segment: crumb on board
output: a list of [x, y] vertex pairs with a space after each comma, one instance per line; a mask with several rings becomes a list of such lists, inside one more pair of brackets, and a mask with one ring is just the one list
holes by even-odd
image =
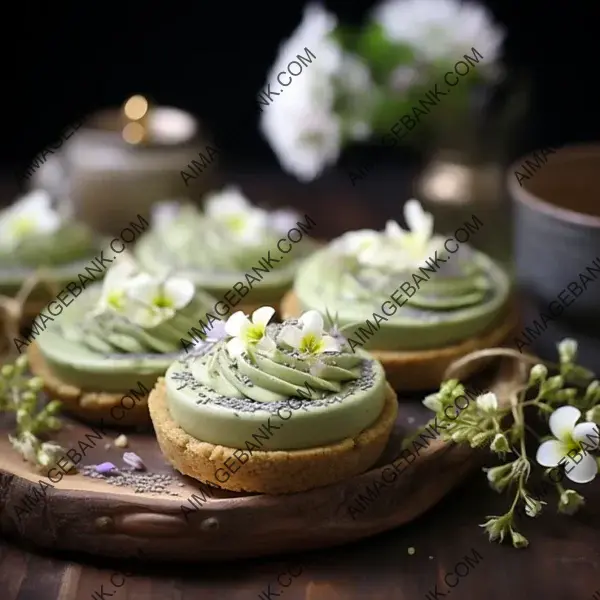
[[124, 448], [128, 446], [128, 441], [127, 437], [123, 434], [121, 434], [113, 442], [114, 446], [121, 448]]
[[415, 548], [413, 547], [409, 547], [408, 550], [408, 554], [410, 555], [414, 555], [415, 553]]

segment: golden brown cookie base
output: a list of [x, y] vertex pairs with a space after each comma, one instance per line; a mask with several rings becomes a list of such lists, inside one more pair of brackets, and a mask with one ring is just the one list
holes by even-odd
[[[458, 344], [437, 349], [413, 351], [368, 350], [370, 354], [380, 361], [385, 368], [387, 380], [396, 390], [409, 391], [429, 390], [438, 388], [442, 381], [444, 373], [452, 362], [473, 351], [498, 345], [505, 341], [517, 325], [518, 319], [516, 308], [511, 305], [510, 309], [492, 329]], [[283, 297], [281, 305], [282, 319], [295, 318], [300, 317], [301, 311], [297, 297], [294, 292], [290, 291]], [[485, 361], [480, 362], [472, 365], [470, 372], [465, 374], [466, 378], [486, 365]]]
[[[171, 417], [166, 398], [165, 380], [161, 377], [150, 395], [149, 402], [150, 413], [160, 448], [165, 456], [181, 473], [227, 490], [279, 494], [294, 493], [332, 484], [352, 477], [368, 470], [378, 459], [385, 448], [395, 421], [398, 409], [396, 395], [388, 385], [384, 408], [377, 422], [353, 439], [347, 439], [332, 445], [301, 450], [285, 451], [244, 451], [249, 458], [242, 464], [234, 455], [235, 449], [197, 440], [180, 428]], [[229, 475], [225, 482], [218, 481], [216, 473], [220, 469], [218, 478], [224, 479]]]
[[[118, 393], [110, 392], [85, 392], [73, 385], [64, 382], [55, 375], [45, 360], [36, 343], [32, 342], [27, 349], [30, 368], [33, 374], [42, 378], [44, 382], [44, 389], [52, 399], [57, 399], [63, 402], [64, 410], [86, 422], [94, 424], [102, 424], [116, 427], [147, 426], [151, 424], [148, 409], [148, 397], [139, 395], [132, 407], [125, 410], [120, 406], [121, 400], [125, 395], [131, 395], [126, 391]], [[112, 416], [110, 411], [114, 407], [120, 407], [114, 413], [119, 419]], [[129, 407], [130, 403], [128, 401], [124, 406]]]

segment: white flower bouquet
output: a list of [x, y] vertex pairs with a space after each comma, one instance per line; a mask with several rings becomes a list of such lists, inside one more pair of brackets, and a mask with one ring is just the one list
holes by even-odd
[[[335, 164], [342, 148], [349, 144], [373, 139], [385, 142], [385, 135], [398, 140], [398, 135], [390, 135], [391, 129], [405, 114], [419, 123], [406, 142], [419, 143], [443, 124], [464, 116], [480, 98], [480, 90], [499, 81], [502, 71], [499, 56], [504, 33], [492, 20], [485, 8], [471, 2], [464, 3], [459, 0], [385, 0], [375, 8], [366, 24], [358, 28], [340, 25], [336, 17], [315, 3], [306, 7], [302, 24], [282, 46], [267, 79], [269, 102], [261, 102], [260, 128], [285, 169], [304, 181], [312, 180], [328, 166]], [[414, 109], [423, 111], [421, 100], [426, 96], [437, 101], [431, 115], [421, 119]], [[300, 59], [303, 51], [311, 62]], [[298, 69], [295, 57], [305, 66]]]

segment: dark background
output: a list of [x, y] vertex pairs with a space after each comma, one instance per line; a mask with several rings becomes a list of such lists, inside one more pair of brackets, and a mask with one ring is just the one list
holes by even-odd
[[[120, 105], [130, 94], [141, 93], [161, 104], [176, 105], [201, 117], [224, 149], [225, 158], [234, 162], [256, 160], [277, 166], [276, 159], [258, 132], [256, 94], [262, 87], [280, 41], [286, 38], [300, 22], [304, 2], [293, 0], [265, 2], [161, 2], [157, 1], [141, 2], [122, 1], [97, 3], [11, 3], [4, 5], [3, 47], [5, 120], [0, 143], [0, 167], [19, 173], [40, 150], [60, 137], [62, 130], [80, 117], [101, 107]], [[528, 118], [520, 129], [515, 152], [520, 153], [537, 147], [598, 139], [600, 130], [596, 76], [599, 53], [597, 25], [600, 12], [596, 0], [488, 0], [487, 5], [508, 30], [505, 53], [509, 69], [519, 66], [533, 77], [534, 90]], [[375, 2], [331, 0], [325, 5], [342, 20], [359, 23]]]

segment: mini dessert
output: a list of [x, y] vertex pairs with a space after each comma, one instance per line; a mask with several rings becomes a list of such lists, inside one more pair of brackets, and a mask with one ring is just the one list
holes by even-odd
[[262, 307], [252, 314], [251, 320], [241, 311], [233, 314], [226, 322], [220, 340], [197, 344], [193, 352], [172, 364], [150, 395], [149, 404], [152, 421], [162, 452], [180, 473], [228, 490], [280, 494], [302, 491], [335, 483], [364, 472], [376, 462], [384, 450], [397, 415], [396, 395], [386, 381], [382, 366], [365, 351], [352, 352], [341, 335], [323, 332], [323, 317], [316, 311], [308, 311], [298, 320], [290, 320], [282, 324], [268, 324], [275, 312], [272, 307]]
[[[23, 196], [10, 206], [0, 211], [0, 294], [12, 297], [17, 293], [25, 281], [38, 270], [43, 269], [48, 279], [60, 290], [62, 286], [78, 276], [84, 269], [101, 245], [99, 239], [85, 225], [75, 222], [53, 208], [50, 195], [40, 189]], [[32, 294], [25, 308], [28, 315], [33, 317], [47, 301], [49, 292], [38, 288]]]
[[303, 218], [288, 209], [269, 212], [251, 205], [237, 188], [231, 187], [207, 197], [203, 213], [192, 204], [163, 203], [157, 206], [154, 214], [152, 230], [140, 239], [135, 250], [139, 262], [150, 272], [179, 272], [222, 302], [219, 316], [226, 316], [233, 306], [250, 312], [263, 304], [277, 306], [285, 291], [291, 287], [295, 272], [302, 261], [315, 247], [315, 242], [307, 236], [316, 223], [307, 215]]
[[[124, 253], [108, 271], [102, 284], [90, 285], [55, 319], [45, 316], [45, 310], [35, 319], [27, 349], [33, 373], [42, 377], [48, 392], [62, 401], [68, 411], [89, 422], [99, 422], [110, 425], [141, 425], [149, 423], [147, 397], [153, 386], [181, 350], [181, 338], [215, 301], [183, 277], [156, 278], [140, 271], [137, 265]], [[210, 337], [210, 328], [202, 337]]]
[[366, 348], [385, 365], [388, 380], [398, 390], [420, 390], [438, 387], [447, 366], [461, 356], [479, 348], [498, 345], [507, 337], [514, 326], [514, 313], [509, 309], [510, 279], [493, 260], [463, 243], [484, 224], [473, 215], [473, 222], [455, 232], [456, 237], [443, 238], [433, 234], [433, 217], [423, 211], [417, 200], [411, 200], [405, 204], [405, 219], [411, 231], [404, 231], [396, 222], [388, 221], [385, 232], [366, 230], [347, 233], [310, 257], [300, 269], [295, 280], [293, 291], [287, 294], [282, 303], [283, 318], [291, 318], [308, 309], [327, 310], [334, 314], [352, 349]]

